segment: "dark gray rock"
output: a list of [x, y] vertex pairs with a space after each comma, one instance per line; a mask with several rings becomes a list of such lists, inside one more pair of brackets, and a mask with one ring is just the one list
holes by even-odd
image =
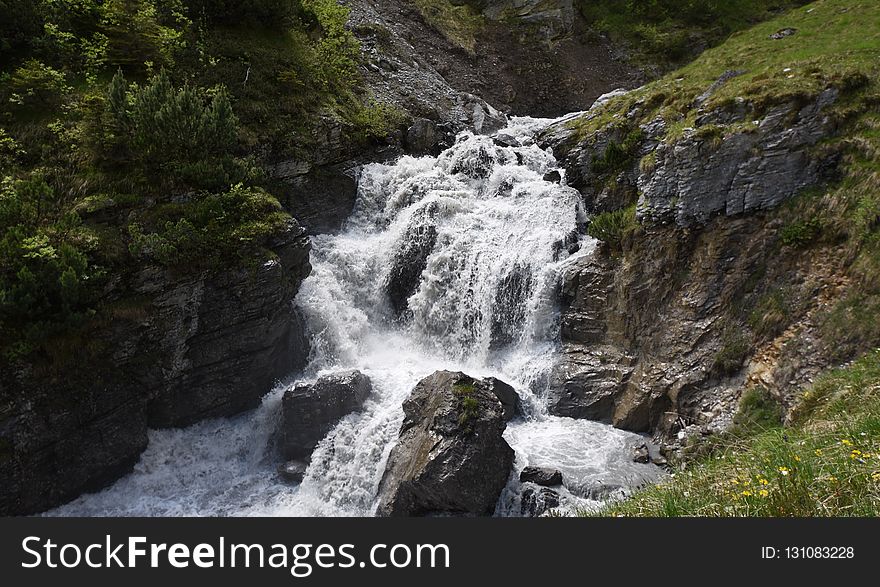
[[284, 208], [302, 223], [310, 235], [337, 232], [354, 210], [357, 194], [356, 165], [351, 162], [320, 166], [314, 166], [293, 160], [280, 163], [274, 167], [274, 176], [279, 185], [276, 191]]
[[404, 136], [404, 146], [408, 153], [415, 155], [426, 155], [434, 152], [442, 137], [442, 133], [438, 132], [437, 125], [431, 120], [424, 118], [417, 118], [407, 130]]
[[385, 286], [388, 298], [392, 309], [397, 316], [402, 315], [407, 308], [409, 299], [417, 290], [421, 281], [421, 276], [427, 265], [427, 260], [436, 243], [438, 233], [434, 225], [424, 223], [423, 219], [414, 218], [413, 223], [408, 227], [393, 257]]
[[747, 212], [771, 209], [805, 189], [818, 183], [826, 172], [827, 163], [813, 154], [813, 147], [832, 132], [832, 121], [823, 111], [837, 100], [838, 90], [830, 89], [821, 93], [815, 101], [803, 107], [790, 104], [782, 104], [772, 109], [757, 122], [753, 132], [737, 132], [714, 140], [703, 136], [698, 129], [686, 129], [682, 137], [670, 145], [661, 143], [654, 152], [655, 162], [652, 168], [639, 176], [638, 187], [641, 194], [638, 210], [640, 220], [658, 223], [672, 220], [681, 227], [705, 223], [716, 214], [731, 216]]
[[633, 461], [637, 463], [646, 464], [651, 461], [650, 453], [647, 444], [642, 444], [634, 449], [633, 454]]
[[539, 488], [530, 487], [523, 489], [521, 496], [521, 514], [525, 517], [539, 517], [545, 513], [559, 507], [560, 503], [560, 497], [558, 493], [545, 487]]
[[529, 482], [544, 487], [551, 487], [558, 486], [563, 484], [563, 478], [562, 474], [559, 470], [545, 467], [540, 467], [528, 466], [520, 474], [519, 480], [524, 483]]
[[493, 306], [491, 344], [493, 348], [500, 348], [516, 342], [522, 334], [526, 316], [526, 303], [532, 291], [533, 285], [531, 268], [525, 265], [517, 264], [500, 280], [495, 293], [495, 302]]
[[543, 176], [543, 180], [548, 182], [555, 183], [560, 183], [562, 180], [562, 176], [559, 170], [554, 170], [547, 173]]
[[279, 445], [282, 455], [287, 459], [308, 459], [318, 442], [323, 439], [342, 417], [360, 409], [372, 391], [372, 386], [369, 378], [358, 371], [350, 371], [322, 377], [312, 385], [302, 385], [286, 391], [282, 400], [282, 415], [279, 432]]
[[492, 392], [498, 399], [501, 403], [503, 408], [503, 417], [506, 422], [511, 420], [518, 415], [522, 414], [521, 399], [513, 387], [502, 381], [495, 378], [488, 378], [483, 381], [488, 390]]
[[301, 483], [308, 468], [308, 464], [302, 461], [293, 460], [282, 464], [278, 468], [278, 474], [283, 480], [289, 483]]
[[521, 143], [514, 137], [503, 133], [499, 133], [493, 137], [493, 142], [497, 145], [503, 147], [520, 147]]
[[429, 376], [417, 385], [403, 407], [405, 415], [398, 443], [392, 451], [380, 485], [378, 514], [382, 516], [413, 516], [437, 514], [456, 515], [491, 515], [509, 476], [515, 453], [503, 438], [505, 425], [501, 403], [485, 383], [462, 374], [443, 371]]

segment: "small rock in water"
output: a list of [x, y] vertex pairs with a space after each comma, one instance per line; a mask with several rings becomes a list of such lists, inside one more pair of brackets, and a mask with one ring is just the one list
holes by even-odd
[[643, 444], [636, 448], [634, 452], [633, 458], [634, 462], [639, 463], [645, 464], [649, 463], [651, 459], [649, 450], [647, 444]]
[[518, 147], [522, 146], [519, 140], [509, 135], [505, 134], [499, 134], [492, 138], [494, 142], [497, 146], [506, 147]]
[[559, 507], [560, 503], [559, 494], [551, 489], [543, 488], [536, 490], [532, 488], [528, 488], [523, 491], [521, 498], [521, 515], [528, 517], [539, 517], [543, 514], [551, 510]]
[[559, 170], [554, 170], [547, 173], [543, 176], [543, 180], [547, 182], [556, 183], [560, 183], [562, 180], [562, 176]]
[[562, 474], [559, 470], [550, 468], [528, 466], [520, 473], [520, 481], [524, 483], [529, 482], [533, 483], [537, 485], [547, 487], [558, 486], [563, 484], [563, 478]]
[[308, 466], [305, 462], [293, 460], [279, 465], [278, 470], [279, 476], [285, 481], [291, 483], [301, 483], [304, 477]]

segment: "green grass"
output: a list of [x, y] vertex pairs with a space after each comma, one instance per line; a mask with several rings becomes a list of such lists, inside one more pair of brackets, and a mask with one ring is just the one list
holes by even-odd
[[613, 40], [627, 44], [633, 60], [641, 65], [658, 66], [665, 69], [688, 60], [707, 47], [720, 43], [732, 33], [746, 28], [794, 6], [804, 4], [806, 0], [727, 0], [723, 2], [702, 0], [576, 0], [576, 5], [589, 24], [594, 28], [610, 35]]
[[629, 499], [609, 506], [599, 515], [666, 517], [699, 516], [713, 517], [742, 516], [774, 517], [873, 516], [880, 514], [880, 349], [870, 353], [852, 365], [826, 374], [804, 393], [794, 415], [793, 423], [783, 428], [771, 401], [754, 391], [744, 394], [737, 423], [722, 441], [714, 443], [715, 450], [689, 462], [663, 483], [638, 492]]
[[461, 381], [454, 384], [453, 389], [454, 394], [460, 398], [459, 418], [458, 421], [460, 426], [468, 430], [471, 426], [473, 421], [479, 418], [480, 410], [479, 400], [473, 396], [476, 391], [476, 387], [473, 381]]
[[448, 0], [415, 0], [415, 4], [427, 23], [443, 35], [452, 43], [470, 54], [475, 54], [478, 33], [485, 24], [484, 18], [479, 11], [466, 3], [458, 6], [454, 5]]

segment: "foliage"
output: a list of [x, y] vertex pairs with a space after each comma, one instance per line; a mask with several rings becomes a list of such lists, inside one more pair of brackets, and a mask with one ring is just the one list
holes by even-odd
[[730, 375], [736, 373], [741, 369], [750, 349], [750, 342], [743, 332], [734, 326], [729, 326], [723, 330], [722, 339], [722, 343], [721, 347], [714, 357], [712, 367], [713, 372], [720, 375]]
[[474, 54], [476, 49], [476, 36], [484, 24], [484, 20], [478, 9], [465, 2], [454, 3], [447, 0], [416, 0], [415, 3], [426, 22], [443, 35], [452, 43], [470, 54]]
[[460, 399], [459, 425], [464, 427], [465, 429], [469, 429], [473, 421], [479, 417], [479, 402], [477, 398], [473, 397], [476, 389], [473, 381], [464, 381], [454, 384], [453, 391]]
[[168, 204], [144, 217], [144, 223], [134, 222], [128, 228], [131, 237], [130, 252], [137, 257], [144, 257], [168, 266], [209, 267], [220, 266], [220, 262], [243, 258], [248, 258], [271, 236], [279, 233], [287, 223], [288, 216], [283, 212], [276, 198], [259, 188], [247, 188], [239, 184], [220, 194], [204, 194], [188, 204]]
[[599, 214], [592, 219], [588, 228], [588, 234], [592, 237], [606, 243], [614, 249], [619, 249], [626, 235], [633, 231], [637, 227], [636, 216], [636, 205], [635, 204], [626, 208], [610, 212], [604, 212]]

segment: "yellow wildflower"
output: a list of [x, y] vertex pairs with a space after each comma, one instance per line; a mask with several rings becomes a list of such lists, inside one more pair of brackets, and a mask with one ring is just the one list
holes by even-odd
[[846, 439], [842, 439], [841, 442], [844, 446], [852, 446], [853, 444], [850, 440]]
[[752, 494], [752, 492], [748, 490], [744, 490], [742, 493], [743, 496], [751, 496]]
[[759, 491], [759, 495], [762, 497], [766, 497], [769, 495], [769, 491], [765, 489], [763, 489]]
[[822, 456], [822, 452], [821, 449], [816, 449], [815, 452], [816, 456]]
[[769, 485], [769, 481], [767, 479], [761, 478], [759, 481], [760, 484], [764, 486]]
[[783, 476], [788, 476], [790, 472], [790, 471], [791, 470], [786, 467], [779, 467], [778, 470]]

